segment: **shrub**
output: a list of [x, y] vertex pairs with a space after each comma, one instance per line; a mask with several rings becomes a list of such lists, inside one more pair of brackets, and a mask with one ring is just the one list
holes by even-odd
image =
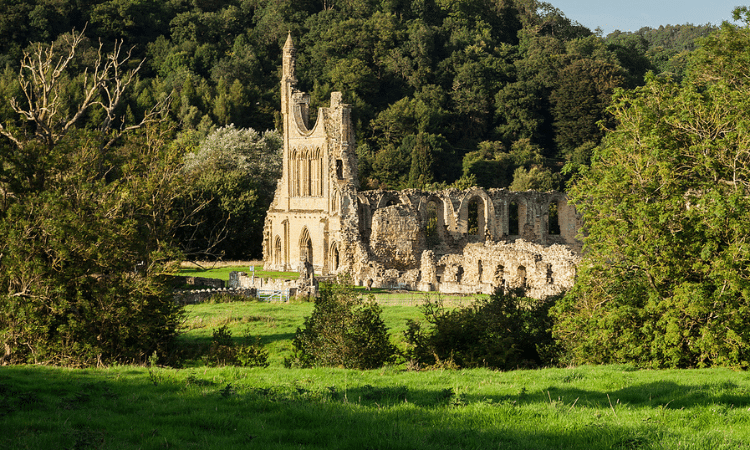
[[548, 311], [557, 299], [537, 300], [524, 297], [522, 290], [508, 291], [499, 290], [488, 299], [478, 299], [466, 308], [446, 310], [439, 298], [434, 301], [427, 298], [423, 307], [423, 313], [430, 327], [423, 327], [421, 323], [410, 320], [404, 335], [409, 346], [407, 353], [413, 364], [446, 367], [489, 367], [507, 370], [522, 367], [532, 367], [551, 364], [555, 361], [555, 346], [549, 330], [552, 324]]
[[363, 369], [377, 368], [395, 360], [396, 349], [389, 339], [387, 329], [381, 317], [381, 310], [372, 297], [365, 301], [356, 294], [351, 286], [341, 284], [323, 285], [315, 304], [313, 314], [306, 318], [302, 329], [298, 328], [293, 341], [295, 352], [292, 360], [287, 360], [287, 366], [295, 365], [303, 367], [328, 366]]
[[237, 345], [232, 338], [231, 332], [226, 325], [213, 330], [212, 342], [206, 359], [210, 365], [223, 366], [228, 365], [250, 367], [268, 367], [268, 351], [264, 349], [262, 342], [258, 337], [252, 338], [249, 334], [245, 336], [245, 343]]

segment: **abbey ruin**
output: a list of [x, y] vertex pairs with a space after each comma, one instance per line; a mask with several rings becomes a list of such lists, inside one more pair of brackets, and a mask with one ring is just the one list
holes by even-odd
[[264, 232], [264, 265], [267, 270], [298, 270], [307, 263], [320, 275], [349, 274], [357, 285], [450, 293], [492, 293], [498, 286], [526, 288], [529, 296], [542, 298], [573, 286], [582, 243], [575, 238], [582, 222], [563, 192], [513, 192], [502, 189], [447, 190], [435, 192], [416, 190], [392, 191], [358, 191], [357, 162], [350, 107], [342, 102], [341, 92], [331, 93], [330, 107], [318, 109], [316, 123], [308, 122], [310, 96], [296, 89], [295, 50], [290, 35], [284, 47], [281, 87], [281, 105], [284, 133], [283, 172], [266, 217]]

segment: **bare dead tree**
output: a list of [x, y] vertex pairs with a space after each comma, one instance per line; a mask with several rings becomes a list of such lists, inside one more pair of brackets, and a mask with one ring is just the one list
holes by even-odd
[[[80, 102], [72, 108], [66, 110], [63, 78], [84, 39], [84, 31], [79, 33], [73, 32], [64, 49], [53, 44], [48, 46], [40, 44], [33, 46], [31, 50], [24, 52], [18, 79], [24, 98], [10, 98], [11, 108], [34, 127], [33, 139], [51, 148], [81, 121], [87, 111], [98, 107], [104, 114], [104, 119], [98, 128], [103, 138], [102, 149], [108, 148], [125, 133], [157, 121], [169, 105], [169, 97], [160, 100], [145, 114], [139, 122], [127, 125], [123, 122], [117, 129], [112, 126], [117, 122], [117, 110], [123, 99], [123, 94], [137, 79], [137, 75], [143, 64], [142, 60], [134, 68], [126, 69], [132, 57], [132, 48], [125, 50], [122, 41], [116, 41], [111, 52], [105, 52], [100, 41], [94, 65], [83, 72], [81, 84], [82, 93]], [[0, 135], [4, 136], [21, 150], [29, 143], [29, 137], [0, 124]]]

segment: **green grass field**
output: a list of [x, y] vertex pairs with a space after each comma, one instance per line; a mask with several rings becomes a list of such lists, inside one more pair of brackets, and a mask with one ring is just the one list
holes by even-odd
[[[408, 371], [403, 363], [377, 370], [361, 371], [331, 368], [284, 369], [283, 358], [290, 354], [293, 332], [312, 311], [312, 303], [233, 302], [190, 306], [180, 342], [185, 348], [207, 346], [213, 329], [226, 324], [237, 339], [245, 332], [261, 337], [271, 354], [269, 368], [204, 367], [197, 358], [179, 368], [123, 366], [80, 370], [39, 366], [0, 366], [0, 449], [300, 449], [729, 449], [750, 448], [750, 378], [747, 373], [723, 369], [699, 370], [638, 370], [625, 366], [578, 367], [500, 372], [485, 369]], [[394, 334], [393, 339], [400, 346], [406, 319], [420, 317], [418, 306], [384, 306], [382, 315]]]
[[[184, 325], [185, 331], [180, 337], [180, 342], [189, 347], [207, 347], [211, 340], [213, 330], [225, 324], [238, 343], [245, 334], [260, 337], [268, 350], [271, 367], [283, 367], [284, 358], [292, 356], [292, 339], [297, 328], [303, 326], [304, 318], [312, 313], [314, 304], [309, 302], [296, 302], [286, 303], [272, 302], [268, 303], [251, 301], [211, 304], [190, 305], [186, 307], [187, 317]], [[403, 333], [406, 329], [406, 319], [418, 319], [422, 316], [418, 306], [385, 306], [382, 316], [392, 335], [392, 341], [398, 345], [404, 346]], [[199, 363], [194, 361], [187, 364]]]
[[161, 449], [165, 448], [258, 449], [638, 449], [738, 449], [750, 446], [750, 383], [746, 375], [728, 370], [693, 370], [635, 371], [627, 367], [585, 367], [500, 373], [483, 369], [450, 371], [412, 372], [391, 368], [369, 371], [333, 369], [252, 369], [226, 368], [152, 369], [132, 367], [80, 370], [25, 366], [0, 368], [0, 449]]
[[[178, 275], [221, 279], [225, 281], [229, 279], [229, 272], [236, 271], [250, 273], [249, 265], [243, 265], [239, 266], [227, 266], [202, 268], [198, 267], [184, 267], [180, 269]], [[298, 272], [286, 272], [264, 271], [262, 265], [254, 265], [255, 269], [255, 274], [257, 277], [266, 278], [296, 279], [300, 277]]]

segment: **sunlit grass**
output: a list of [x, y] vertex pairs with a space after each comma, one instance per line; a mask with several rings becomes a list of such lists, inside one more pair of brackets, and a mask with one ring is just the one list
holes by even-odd
[[[233, 271], [244, 272], [249, 275], [251, 272], [249, 264], [240, 266], [235, 266], [209, 267], [205, 268], [195, 267], [184, 267], [179, 270], [178, 275], [221, 279], [225, 281], [229, 279], [229, 274]], [[285, 279], [295, 279], [299, 278], [299, 272], [293, 272], [264, 271], [262, 265], [255, 265], [255, 276], [262, 278]]]
[[[435, 298], [439, 294], [416, 291], [391, 291], [386, 289], [376, 288], [369, 290], [362, 286], [354, 286], [355, 291], [365, 297], [372, 295], [380, 305], [409, 306], [418, 306], [423, 304], [426, 297]], [[249, 266], [230, 266], [202, 268], [198, 267], [184, 267], [179, 271], [178, 275], [221, 279], [225, 281], [229, 279], [229, 272], [236, 271], [249, 273]], [[466, 306], [476, 299], [488, 296], [481, 294], [474, 295], [442, 295], [443, 303], [448, 307]], [[255, 265], [255, 276], [261, 278], [295, 280], [299, 278], [299, 272], [286, 272], [264, 271], [262, 265]]]
[[[331, 368], [286, 369], [282, 361], [292, 353], [291, 338], [314, 308], [312, 303], [270, 303], [250, 301], [188, 306], [181, 345], [192, 349], [209, 344], [213, 329], [226, 325], [239, 340], [245, 332], [261, 338], [270, 353], [269, 368], [204, 367], [198, 357], [179, 368], [121, 366], [82, 370], [35, 366], [0, 367], [0, 449], [102, 448], [113, 449], [201, 448], [216, 449], [475, 449], [750, 449], [750, 378], [746, 373], [723, 369], [701, 370], [638, 370], [628, 366], [575, 367], [499, 372], [485, 369], [408, 371], [404, 362], [369, 372]], [[406, 320], [422, 318], [417, 306], [383, 306], [383, 317], [395, 343], [402, 347]]]
[[484, 369], [449, 371], [409, 372], [394, 368], [365, 371], [334, 369], [282, 369], [198, 368], [180, 369], [129, 367], [81, 370], [26, 366], [0, 368], [0, 449], [100, 448], [115, 449], [155, 448], [346, 449], [633, 449], [743, 449], [750, 443], [750, 382], [745, 373], [723, 369], [639, 371], [626, 366], [614, 366], [496, 372]]

